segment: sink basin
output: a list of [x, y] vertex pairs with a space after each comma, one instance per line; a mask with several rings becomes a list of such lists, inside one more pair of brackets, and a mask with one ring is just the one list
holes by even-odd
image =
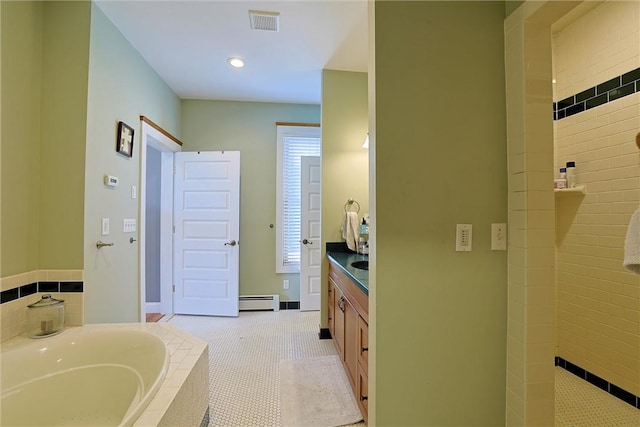
[[369, 268], [369, 261], [365, 260], [363, 261], [358, 261], [351, 263], [351, 266], [358, 269], [368, 270]]

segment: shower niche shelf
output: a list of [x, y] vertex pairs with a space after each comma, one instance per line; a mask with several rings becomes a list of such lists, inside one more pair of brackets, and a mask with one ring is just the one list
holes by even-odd
[[580, 185], [572, 188], [556, 189], [554, 189], [554, 193], [557, 195], [578, 195], [582, 196], [586, 194], [586, 190], [584, 185]]

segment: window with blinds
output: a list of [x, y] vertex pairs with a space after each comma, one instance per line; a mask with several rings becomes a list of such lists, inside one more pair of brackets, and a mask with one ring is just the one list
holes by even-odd
[[276, 251], [276, 273], [294, 273], [299, 272], [300, 264], [301, 194], [301, 157], [306, 156], [321, 156], [321, 148], [320, 128], [311, 126], [277, 126], [277, 135], [278, 152], [277, 159], [277, 228]]

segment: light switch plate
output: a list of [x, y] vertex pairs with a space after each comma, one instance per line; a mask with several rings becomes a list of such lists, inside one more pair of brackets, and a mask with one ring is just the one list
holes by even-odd
[[456, 233], [456, 251], [472, 251], [472, 224], [457, 224]]
[[132, 233], [136, 232], [136, 219], [123, 219], [123, 232], [126, 233]]
[[101, 234], [104, 236], [109, 235], [110, 231], [110, 222], [109, 218], [102, 218], [102, 221], [101, 226], [102, 226], [101, 230]]

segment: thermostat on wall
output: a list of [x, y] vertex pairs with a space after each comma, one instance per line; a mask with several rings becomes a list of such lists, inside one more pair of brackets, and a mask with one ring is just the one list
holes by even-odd
[[104, 178], [104, 183], [106, 186], [115, 187], [118, 185], [118, 178], [114, 176], [109, 175], [105, 175]]

